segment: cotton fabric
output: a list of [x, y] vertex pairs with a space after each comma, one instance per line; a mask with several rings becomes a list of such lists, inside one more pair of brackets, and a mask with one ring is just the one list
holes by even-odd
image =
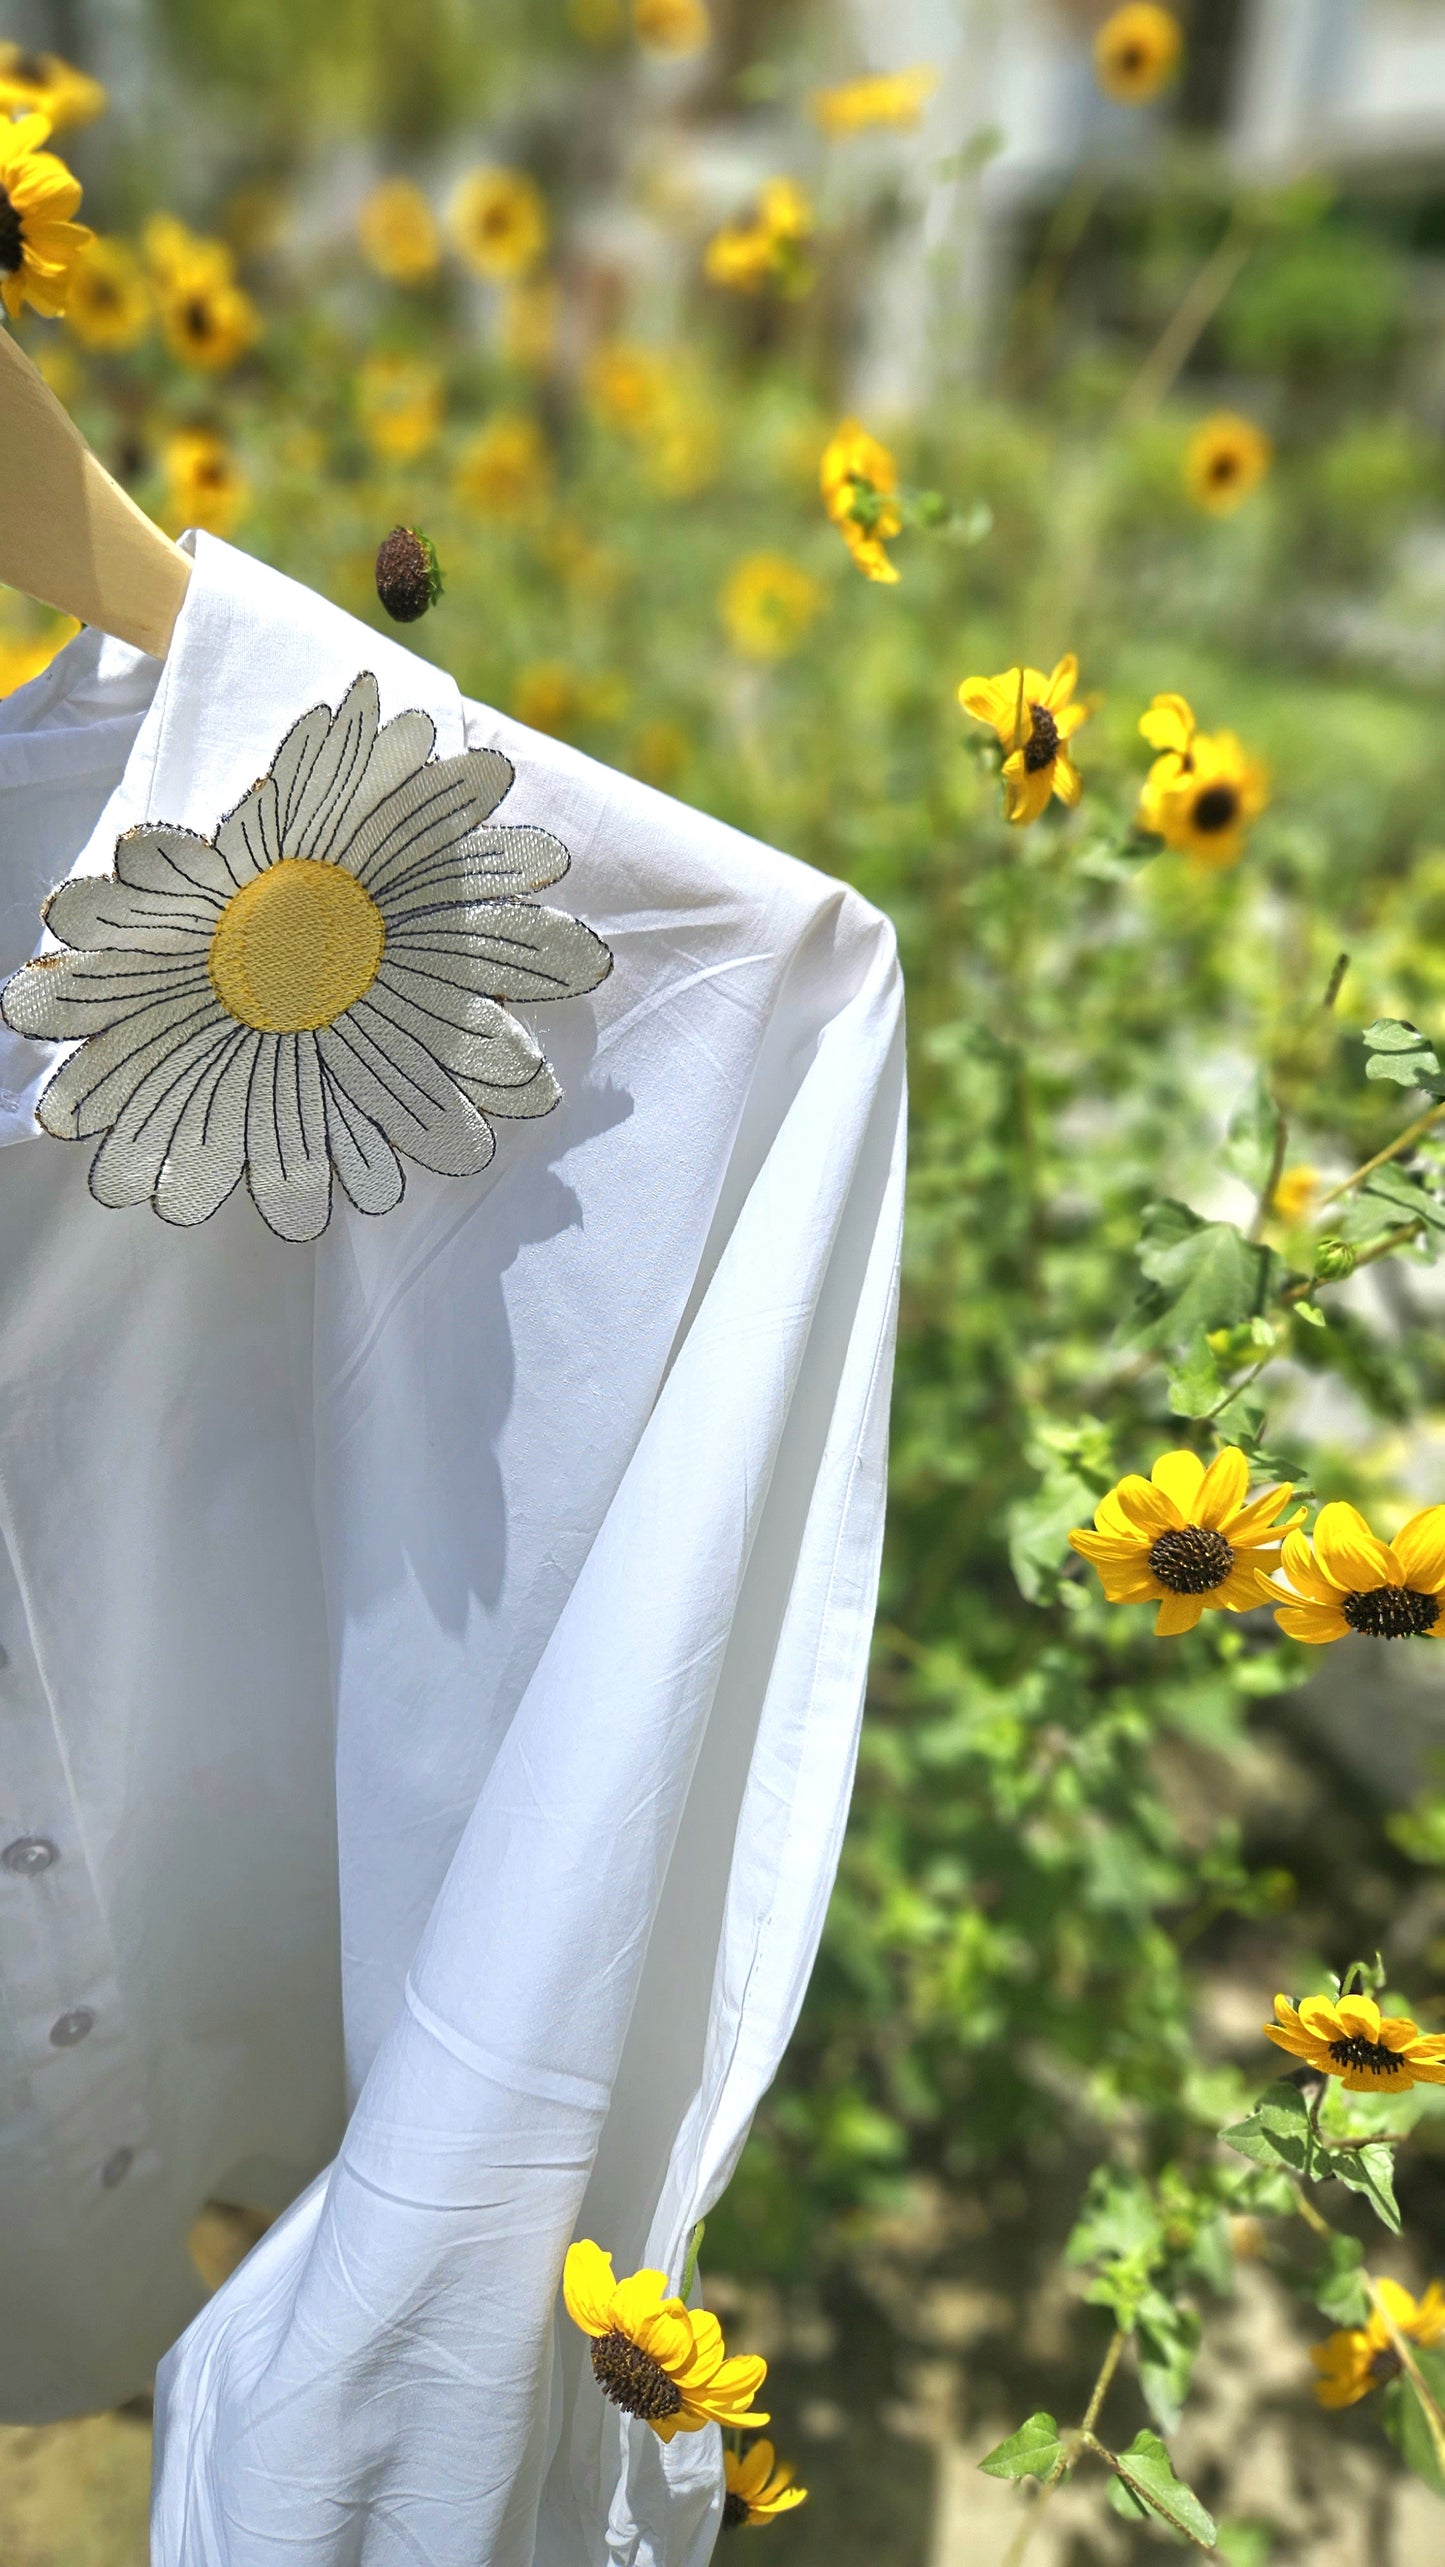
[[[411, 1169], [403, 1204], [373, 1220], [342, 1203], [314, 1245], [274, 1238], [239, 1194], [192, 1231], [91, 1198], [86, 1149], [42, 1136], [33, 1109], [57, 1051], [0, 1034], [0, 2294], [0, 2406], [35, 2419], [121, 2399], [160, 2361], [154, 2567], [687, 2566], [708, 2554], [721, 2512], [722, 2457], [712, 2429], [663, 2446], [600, 2399], [557, 2289], [574, 2234], [680, 2275], [688, 2234], [723, 2186], [792, 2026], [815, 1951], [846, 1809], [876, 1584], [902, 1169], [901, 999], [890, 931], [854, 893], [473, 704], [439, 670], [206, 536], [165, 667], [87, 632], [0, 712], [0, 969], [29, 960], [40, 898], [61, 878], [109, 872], [119, 831], [147, 820], [205, 831], [247, 790], [296, 716], [373, 671], [383, 716], [426, 711], [440, 758], [495, 747], [516, 767], [508, 817], [552, 832], [572, 854], [566, 895], [615, 956], [601, 988], [536, 1015], [563, 1101], [539, 1120], [501, 1125], [491, 1165], [459, 1179]], [[203, 2309], [183, 2236], [207, 2197], [261, 2204], [284, 2215]]]

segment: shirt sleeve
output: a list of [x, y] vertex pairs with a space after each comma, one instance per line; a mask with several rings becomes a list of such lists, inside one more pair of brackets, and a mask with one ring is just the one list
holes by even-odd
[[[769, 1045], [733, 1137], [728, 1172], [660, 1390], [486, 1778], [334, 2163], [274, 2228], [168, 2357], [158, 2381], [154, 2567], [494, 2567], [691, 2567], [710, 2550], [721, 2499], [716, 2430], [662, 2444], [603, 2400], [557, 2298], [562, 2259], [573, 2235], [596, 2236], [624, 2270], [648, 2261], [679, 2275], [689, 2231], [723, 2188], [795, 2021], [819, 1936], [847, 1809], [876, 1593], [902, 1190], [904, 1104], [901, 993], [890, 931], [864, 904], [836, 891], [814, 925], [807, 1039]], [[836, 953], [836, 1001], [818, 1020], [817, 979]]]

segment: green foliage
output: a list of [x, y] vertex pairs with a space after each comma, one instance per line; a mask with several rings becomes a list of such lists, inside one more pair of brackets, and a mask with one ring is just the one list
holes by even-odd
[[1029, 2418], [1017, 2432], [994, 2448], [978, 2465], [986, 2475], [1007, 2479], [1030, 2477], [1048, 2479], [1063, 2456], [1063, 2447], [1054, 2418], [1041, 2411]]
[[1112, 2460], [1116, 2476], [1110, 2499], [1126, 2517], [1160, 2520], [1201, 2548], [1212, 2549], [1216, 2543], [1216, 2523], [1194, 2494], [1176, 2475], [1163, 2441], [1147, 2428], [1140, 2431], [1127, 2449]]

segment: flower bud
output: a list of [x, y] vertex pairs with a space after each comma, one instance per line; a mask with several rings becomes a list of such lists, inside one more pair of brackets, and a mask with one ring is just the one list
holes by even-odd
[[413, 528], [398, 525], [383, 541], [377, 553], [375, 571], [378, 597], [389, 615], [397, 622], [409, 623], [421, 618], [442, 594], [442, 578], [435, 548], [428, 537]]
[[1357, 1257], [1355, 1249], [1343, 1239], [1333, 1236], [1323, 1236], [1316, 1243], [1314, 1263], [1315, 1278], [1324, 1281], [1335, 1281], [1347, 1279], [1356, 1269]]

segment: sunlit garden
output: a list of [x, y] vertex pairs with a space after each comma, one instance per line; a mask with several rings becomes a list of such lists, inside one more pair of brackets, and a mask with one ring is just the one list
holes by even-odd
[[[1185, 2544], [1244, 2566], [1425, 2562], [1445, 2533], [1445, 1656], [1445, 1296], [1445, 781], [1439, 240], [1417, 204], [1321, 166], [1244, 177], [1189, 86], [1209, 7], [1071, 8], [1048, 21], [1089, 99], [1088, 145], [1045, 186], [1000, 196], [1006, 131], [975, 111], [967, 10], [932, 57], [897, 58], [886, 13], [809, 0], [398, 0], [387, 10], [153, 0], [137, 11], [39, 12], [0, 53], [0, 286], [9, 325], [109, 470], [162, 527], [218, 533], [446, 668], [472, 696], [853, 885], [897, 927], [908, 991], [913, 1138], [884, 1583], [857, 1793], [822, 1953], [787, 2062], [699, 2254], [730, 2348], [769, 2360], [769, 2438], [732, 2437], [729, 2516], [799, 2565], [1100, 2567]], [[138, 2567], [145, 2554], [143, 2415], [0, 2438], [0, 2547], [11, 2567]], [[71, 627], [0, 591], [0, 690], [42, 672]]]

